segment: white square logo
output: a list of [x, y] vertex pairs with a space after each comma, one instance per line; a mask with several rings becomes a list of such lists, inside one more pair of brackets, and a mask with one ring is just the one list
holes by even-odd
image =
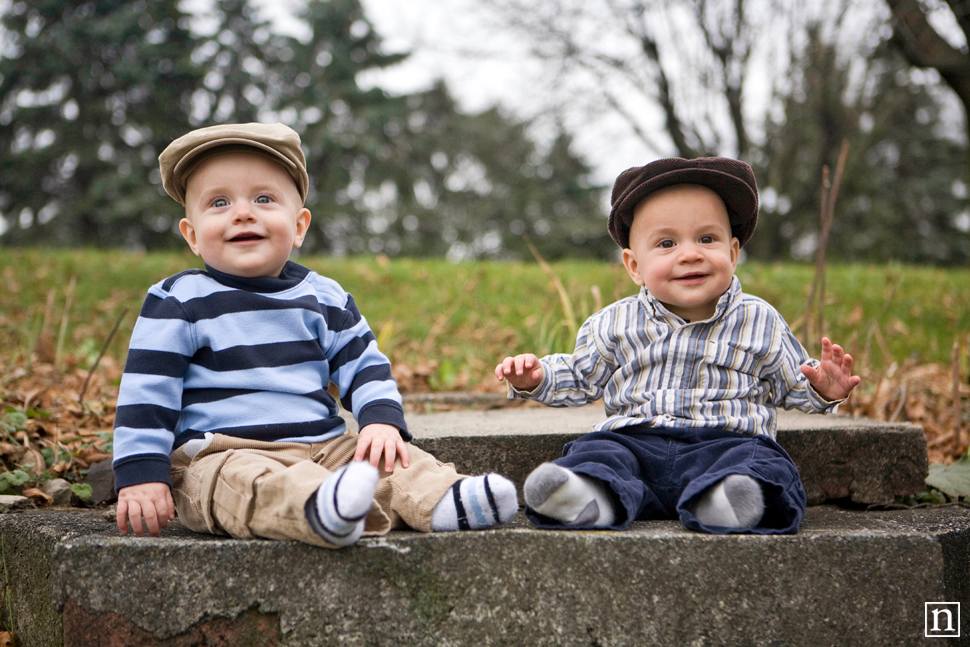
[[937, 637], [960, 637], [960, 602], [926, 602], [924, 624], [925, 628], [924, 637], [932, 638]]

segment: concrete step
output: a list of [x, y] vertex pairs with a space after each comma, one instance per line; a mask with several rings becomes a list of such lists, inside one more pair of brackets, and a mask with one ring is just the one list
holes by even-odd
[[[335, 552], [291, 542], [243, 541], [193, 534], [174, 522], [158, 539], [119, 536], [110, 510], [16, 510], [0, 516], [0, 534], [18, 647], [158, 646], [475, 645], [922, 645], [925, 602], [970, 602], [970, 510], [956, 507], [870, 513], [825, 505], [810, 508], [800, 534], [786, 537], [712, 536], [688, 532], [675, 521], [638, 522], [627, 532], [538, 531], [519, 514], [511, 525], [492, 531], [425, 535], [400, 531]], [[919, 427], [832, 416], [782, 415], [778, 439], [796, 461], [812, 502], [888, 503], [897, 495], [922, 491], [927, 470], [926, 441]], [[562, 446], [605, 417], [599, 406], [574, 409], [522, 407], [477, 411], [407, 414], [416, 443], [466, 473], [501, 472], [520, 484], [535, 465], [560, 455]]]
[[875, 645], [924, 645], [926, 602], [962, 602], [964, 617], [970, 597], [970, 510], [955, 507], [866, 512], [825, 505], [810, 508], [799, 535], [778, 537], [712, 536], [688, 532], [673, 521], [638, 522], [627, 532], [543, 531], [530, 528], [520, 514], [511, 527], [479, 532], [429, 534], [398, 532], [334, 552], [292, 542], [227, 539], [194, 534], [174, 523], [158, 538], [121, 537], [104, 511], [36, 510], [0, 515], [0, 530], [19, 647], [275, 646], [368, 645], [380, 646], [535, 645]]
[[[891, 423], [839, 415], [811, 415], [798, 412], [780, 411], [777, 441], [788, 451], [798, 468], [811, 506], [829, 500], [848, 500], [855, 503], [889, 504], [898, 496], [924, 491], [928, 467], [926, 440], [921, 427], [904, 423]], [[408, 425], [415, 437], [414, 443], [469, 474], [496, 471], [513, 480], [520, 488], [529, 472], [542, 462], [560, 457], [564, 444], [590, 431], [592, 425], [606, 418], [601, 404], [577, 408], [517, 407], [486, 410], [407, 414]]]

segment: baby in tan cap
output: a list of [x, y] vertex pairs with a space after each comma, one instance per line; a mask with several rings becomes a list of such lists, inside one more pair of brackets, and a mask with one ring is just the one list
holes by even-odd
[[[120, 390], [115, 425], [113, 466], [118, 493], [117, 524], [126, 533], [129, 520], [136, 535], [159, 534], [178, 509], [180, 522], [192, 530], [243, 538], [295, 539], [324, 547], [348, 546], [365, 535], [380, 535], [400, 526], [431, 532], [483, 528], [508, 521], [519, 509], [514, 484], [497, 474], [466, 477], [410, 444], [401, 399], [388, 362], [351, 296], [332, 280], [289, 260], [290, 251], [302, 245], [312, 218], [305, 203], [309, 182], [298, 134], [283, 124], [253, 124], [200, 128], [172, 142], [159, 157], [164, 189], [186, 209], [179, 229], [193, 252], [204, 260], [205, 270], [187, 270], [151, 286], [134, 330]], [[329, 385], [337, 387], [341, 403], [358, 421], [359, 435], [349, 434]]]

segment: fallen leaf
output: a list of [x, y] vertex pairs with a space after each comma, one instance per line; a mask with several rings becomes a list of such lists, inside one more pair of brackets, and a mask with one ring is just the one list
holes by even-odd
[[23, 490], [22, 495], [34, 500], [37, 503], [43, 506], [47, 506], [52, 504], [54, 500], [53, 497], [36, 488], [31, 488]]
[[852, 311], [849, 316], [847, 320], [848, 325], [854, 327], [858, 327], [862, 323], [864, 316], [864, 312], [861, 304], [857, 304]]
[[950, 465], [935, 464], [929, 465], [929, 474], [926, 479], [926, 483], [938, 489], [953, 498], [962, 497], [970, 497], [970, 455], [964, 454], [958, 461]]

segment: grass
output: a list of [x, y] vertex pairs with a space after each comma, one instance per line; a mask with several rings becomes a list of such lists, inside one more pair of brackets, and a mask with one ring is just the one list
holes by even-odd
[[[434, 390], [487, 387], [492, 368], [506, 354], [568, 352], [573, 343], [561, 293], [537, 263], [482, 262], [454, 264], [441, 260], [300, 257], [299, 262], [334, 279], [351, 292], [391, 360], [413, 369]], [[183, 269], [202, 266], [188, 252], [143, 254], [88, 250], [0, 249], [0, 363], [19, 366], [42, 350], [43, 341], [64, 335], [63, 350], [82, 370], [93, 364], [114, 323], [125, 308], [130, 310], [105, 354], [123, 363], [130, 334], [148, 286]], [[949, 363], [953, 340], [970, 330], [970, 270], [903, 266], [844, 265], [828, 267], [824, 332], [856, 357], [860, 371], [879, 372], [904, 361]], [[621, 265], [602, 262], [569, 261], [551, 264], [565, 290], [579, 324], [598, 307], [637, 292]], [[745, 291], [769, 300], [797, 328], [804, 313], [814, 271], [810, 265], [748, 263], [740, 265], [737, 272]], [[71, 304], [64, 319], [71, 278], [76, 277]]]

